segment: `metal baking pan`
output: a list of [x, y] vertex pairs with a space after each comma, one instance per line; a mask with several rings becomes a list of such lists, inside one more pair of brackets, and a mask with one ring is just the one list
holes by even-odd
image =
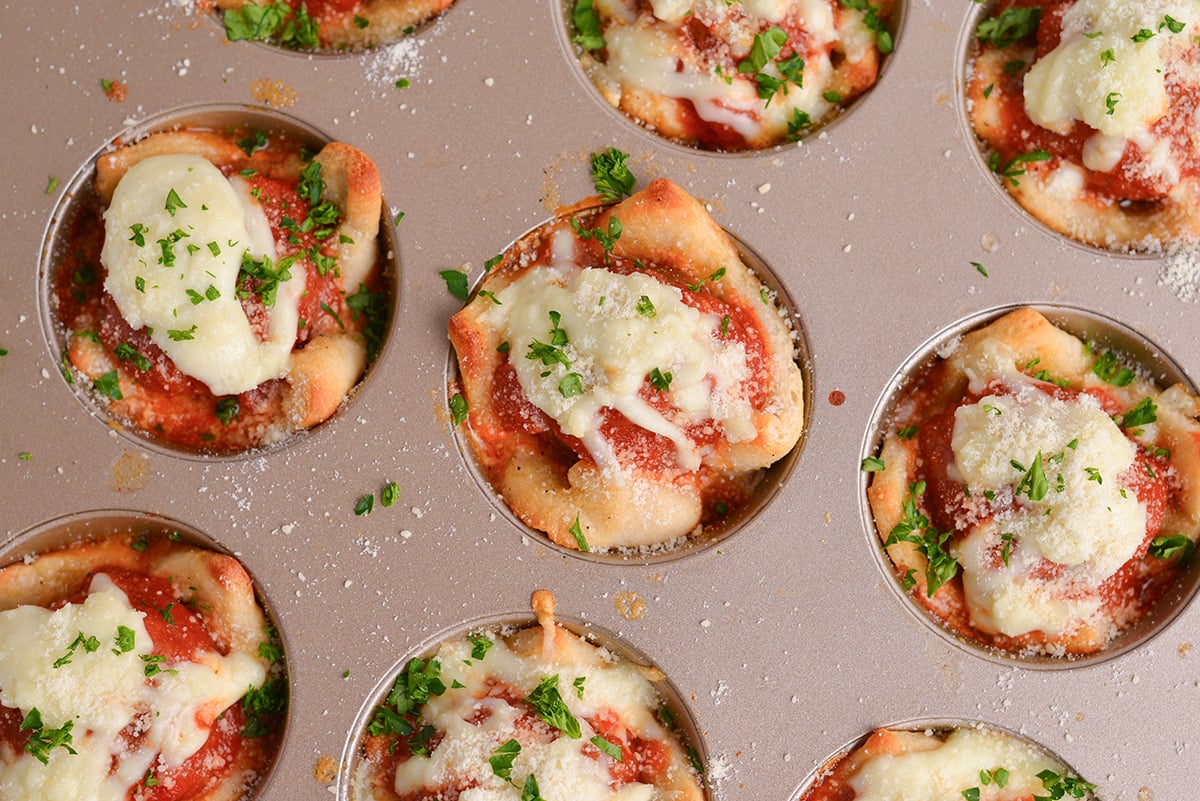
[[[968, 38], [978, 5], [910, 1], [879, 84], [838, 120], [801, 144], [756, 154], [710, 154], [664, 142], [605, 105], [575, 63], [558, 0], [464, 1], [399, 45], [359, 54], [313, 56], [225, 40], [221, 26], [183, 0], [122, 0], [101, 6], [49, 0], [34, 13], [4, 2], [0, 22], [10, 110], [0, 121], [7, 167], [0, 217], [11, 265], [0, 274], [0, 466], [6, 547], [19, 548], [22, 533], [64, 515], [110, 509], [170, 517], [242, 558], [279, 624], [292, 680], [290, 718], [283, 750], [260, 799], [347, 797], [337, 771], [367, 709], [405, 660], [472, 621], [525, 618], [532, 589], [552, 589], [563, 617], [607, 631], [665, 671], [697, 726], [713, 798], [791, 799], [818, 766], [877, 726], [915, 721], [980, 721], [1029, 737], [1061, 756], [1109, 801], [1187, 798], [1193, 774], [1185, 755], [1197, 744], [1188, 710], [1196, 701], [1200, 610], [1185, 604], [1153, 636], [1105, 659], [1049, 670], [983, 657], [936, 633], [895, 590], [866, 516], [859, 462], [871, 443], [875, 414], [903, 366], [937, 333], [1010, 304], [1059, 304], [1112, 319], [1148, 340], [1192, 379], [1200, 372], [1195, 279], [1157, 257], [1112, 255], [1068, 243], [1031, 220], [1011, 202], [989, 172], [966, 122], [961, 92]], [[485, 261], [564, 204], [592, 193], [586, 156], [610, 144], [628, 152], [639, 179], [668, 176], [708, 203], [717, 221], [759, 256], [792, 301], [806, 336], [812, 409], [805, 441], [774, 497], [718, 545], [662, 562], [585, 560], [552, 547], [500, 513], [457, 444], [446, 409], [447, 319], [458, 307], [437, 272], [467, 263], [476, 279]], [[63, 193], [100, 147], [147, 119], [199, 104], [242, 104], [284, 112], [318, 133], [354, 144], [376, 159], [394, 228], [397, 303], [386, 349], [347, 407], [317, 430], [261, 454], [216, 459], [152, 449], [109, 428], [62, 380], [44, 318], [38, 273]], [[399, 504], [356, 517], [355, 501], [394, 479], [402, 489]], [[123, 102], [108, 100], [101, 79], [127, 83]]]

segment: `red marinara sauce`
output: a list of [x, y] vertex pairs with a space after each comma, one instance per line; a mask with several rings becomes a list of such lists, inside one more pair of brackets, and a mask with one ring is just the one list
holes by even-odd
[[[998, 77], [987, 93], [1000, 118], [998, 138], [989, 142], [1005, 164], [1019, 155], [1041, 150], [1053, 156], [1051, 160], [1023, 164], [1020, 168], [1028, 172], [1039, 172], [1053, 168], [1058, 159], [1083, 169], [1085, 190], [1111, 201], [1153, 201], [1162, 199], [1172, 188], [1156, 170], [1149, 170], [1147, 157], [1137, 145], [1127, 140], [1122, 156], [1114, 168], [1106, 172], [1091, 171], [1083, 166], [1084, 145], [1098, 132], [1084, 122], [1075, 121], [1070, 131], [1064, 134], [1055, 133], [1034, 123], [1026, 113], [1023, 87], [1024, 77], [1031, 65], [1059, 45], [1062, 34], [1062, 15], [1074, 4], [1074, 0], [1007, 0], [997, 5], [993, 17], [1011, 8], [1041, 8], [1037, 31], [1004, 51], [1013, 53], [1009, 63], [1017, 67]], [[1165, 115], [1151, 126], [1151, 134], [1169, 141], [1172, 159], [1179, 165], [1179, 180], [1200, 175], [1200, 150], [1194, 146], [1192, 134], [1197, 112], [1200, 108], [1200, 48], [1193, 47], [1186, 50], [1179, 63], [1167, 64], [1164, 74], [1169, 105]], [[1026, 65], [1027, 53], [1032, 51], [1033, 59]]]

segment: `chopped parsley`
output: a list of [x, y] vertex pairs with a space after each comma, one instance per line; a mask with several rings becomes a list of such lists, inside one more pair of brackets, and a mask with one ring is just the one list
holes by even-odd
[[886, 470], [884, 460], [874, 457], [868, 457], [863, 459], [860, 465], [861, 472], [880, 472]]
[[356, 516], [361, 516], [369, 514], [373, 511], [374, 501], [374, 495], [369, 493], [360, 497], [356, 503], [353, 511]]
[[1005, 163], [999, 153], [993, 151], [989, 157], [989, 168], [1003, 179], [1007, 179], [1013, 187], [1019, 186], [1018, 177], [1027, 173], [1023, 166], [1026, 164], [1050, 160], [1053, 156], [1048, 152], [1040, 148], [1033, 151], [1018, 153]]
[[918, 431], [918, 426], [914, 425], [910, 425], [900, 429], [896, 433], [897, 437], [904, 440], [910, 440], [915, 436]]
[[1119, 424], [1122, 429], [1128, 429], [1135, 428], [1155, 422], [1157, 409], [1156, 405], [1150, 397], [1146, 397], [1126, 413], [1119, 416]]
[[1013, 466], [1019, 470], [1023, 470], [1024, 474], [1016, 486], [1014, 494], [1018, 495], [1024, 494], [1032, 501], [1042, 501], [1049, 490], [1049, 484], [1044, 471], [1042, 453], [1039, 449], [1031, 466], [1026, 470], [1014, 461]]
[[572, 14], [573, 21], [577, 34], [571, 41], [588, 51], [604, 49], [607, 45], [602, 33], [602, 29], [593, 7], [593, 0], [576, 0]]
[[1059, 774], [1050, 769], [1046, 769], [1036, 774], [1043, 784], [1043, 788], [1051, 793], [1047, 796], [1034, 795], [1034, 801], [1049, 801], [1063, 798], [1069, 795], [1073, 798], [1083, 798], [1090, 792], [1096, 790], [1096, 785], [1077, 778]]
[[237, 397], [231, 396], [223, 399], [217, 402], [214, 408], [214, 413], [218, 420], [224, 425], [228, 425], [240, 415], [240, 405]]
[[253, 132], [250, 136], [237, 140], [237, 146], [243, 150], [247, 156], [252, 156], [255, 152], [264, 148], [268, 145], [265, 130], [259, 129]]
[[876, 40], [876, 45], [881, 54], [890, 54], [894, 48], [894, 43], [890, 33], [879, 18], [880, 7], [872, 5], [866, 0], [840, 0], [843, 6], [851, 9], [860, 11], [864, 13], [863, 23], [869, 30], [874, 32]]
[[465, 397], [462, 393], [456, 393], [449, 398], [449, 404], [453, 425], [458, 426], [468, 418], [468, 403]]
[[1091, 372], [1107, 383], [1120, 387], [1128, 386], [1135, 378], [1134, 372], [1130, 369], [1121, 365], [1115, 353], [1111, 351], [1105, 351], [1092, 366]]
[[244, 737], [250, 739], [270, 734], [274, 730], [271, 721], [286, 712], [288, 698], [286, 681], [281, 677], [270, 677], [259, 687], [249, 689], [242, 700], [242, 706], [248, 718], [240, 733]]
[[93, 381], [93, 387], [96, 392], [113, 400], [123, 400], [123, 394], [120, 388], [119, 380], [117, 371], [115, 369], [101, 375]]
[[484, 659], [486, 654], [495, 643], [483, 633], [478, 634], [468, 634], [467, 637], [472, 646], [471, 657], [474, 660], [480, 660]]
[[1146, 28], [1142, 28], [1130, 38], [1135, 43], [1141, 43], [1147, 41], [1155, 36], [1155, 32]]
[[578, 219], [572, 216], [570, 220], [570, 224], [580, 239], [586, 241], [594, 238], [602, 247], [607, 257], [611, 254], [615, 245], [622, 233], [622, 227], [620, 221], [614, 216], [610, 216], [607, 227], [607, 232], [601, 228], [584, 229]]
[[580, 725], [563, 700], [558, 689], [558, 674], [544, 677], [539, 684], [524, 700], [544, 722], [562, 732], [572, 739], [579, 739], [581, 735]]
[[396, 481], [388, 481], [381, 490], [380, 496], [381, 504], [386, 508], [393, 506], [399, 498], [400, 493], [399, 486]]
[[908, 497], [904, 505], [902, 519], [890, 532], [884, 544], [885, 548], [900, 542], [915, 543], [918, 552], [924, 555], [927, 561], [926, 568], [927, 596], [932, 597], [942, 585], [957, 575], [959, 564], [943, 547], [953, 532], [949, 531], [939, 533], [930, 523], [929, 518], [918, 509], [917, 498], [924, 494], [927, 485], [923, 480], [910, 484]]
[[994, 782], [999, 788], [1003, 789], [1006, 785], [1010, 775], [1008, 770], [1002, 767], [998, 767], [991, 771], [985, 770], [980, 770], [980, 782], [984, 787]]
[[292, 49], [314, 49], [320, 46], [318, 22], [310, 16], [304, 3], [294, 10], [281, 0], [275, 2], [261, 5], [248, 3], [239, 8], [225, 11], [223, 20], [227, 38], [231, 41], [276, 41], [283, 46]]
[[621, 747], [612, 743], [600, 735], [596, 735], [590, 738], [590, 743], [605, 754], [616, 761], [623, 762], [623, 753]]
[[59, 729], [47, 729], [44, 725], [39, 710], [34, 706], [20, 723], [19, 731], [30, 731], [29, 738], [23, 749], [43, 764], [48, 764], [50, 752], [56, 748], [62, 747], [69, 753], [73, 755], [77, 753], [71, 746], [73, 721], [69, 720]]
[[656, 315], [656, 310], [652, 301], [647, 295], [641, 295], [636, 305], [636, 310], [639, 315], [649, 318], [654, 318]]
[[590, 548], [581, 526], [579, 513], [577, 513], [575, 520], [569, 528], [568, 533], [572, 535], [580, 551], [586, 553], [590, 553]]
[[511, 781], [511, 773], [514, 762], [521, 750], [521, 744], [515, 739], [511, 739], [497, 747], [489, 759], [493, 774], [505, 781]]
[[983, 21], [976, 28], [976, 35], [981, 41], [992, 44], [999, 49], [1004, 49], [1018, 41], [1036, 33], [1040, 22], [1042, 9], [1038, 7], [1026, 7], [1024, 8], [1010, 8], [995, 17]]
[[189, 341], [194, 339], [194, 335], [197, 329], [197, 325], [193, 325], [187, 329], [168, 329], [167, 333], [169, 338], [173, 341]]
[[1177, 557], [1181, 562], [1189, 559], [1195, 550], [1195, 543], [1185, 535], [1180, 534], [1168, 537], [1156, 537], [1151, 541], [1148, 551], [1151, 556], [1160, 560], [1172, 559]]
[[465, 302], [469, 300], [469, 292], [467, 278], [466, 274], [460, 270], [455, 269], [441, 270], [439, 274], [445, 282], [447, 290], [452, 296], [461, 301]]
[[988, 273], [985, 267], [979, 262], [973, 261], [969, 263], [984, 277], [989, 277]]
[[660, 370], [660, 368], [654, 367], [648, 375], [648, 379], [653, 390], [657, 392], [665, 392], [669, 390], [672, 379], [672, 375], [669, 371], [665, 372]]
[[[405, 666], [396, 679], [383, 705], [378, 706], [372, 719], [367, 728], [369, 734], [379, 737], [394, 736], [405, 739], [410, 749], [415, 753], [427, 752], [423, 745], [435, 733], [431, 726], [420, 728], [421, 723], [420, 710], [431, 696], [442, 696], [446, 691], [446, 687], [440, 677], [441, 664], [436, 660], [412, 658]], [[398, 741], [392, 744], [393, 751]]]
[[580, 374], [575, 372], [571, 372], [562, 377], [559, 382], [558, 387], [560, 394], [565, 398], [571, 398], [583, 394], [584, 390], [582, 383]]
[[630, 195], [636, 183], [636, 178], [625, 164], [630, 155], [610, 146], [606, 151], [600, 151], [591, 155], [591, 173], [595, 189], [602, 199], [608, 202], [614, 202]]
[[246, 298], [256, 293], [265, 307], [274, 307], [280, 283], [291, 280], [290, 268], [295, 260], [295, 256], [286, 257], [274, 264], [269, 256], [264, 255], [261, 261], [254, 259], [246, 249], [243, 253], [237, 281], [239, 298]]
[[121, 362], [132, 362], [137, 369], [144, 372], [151, 369], [151, 362], [127, 342], [120, 342], [114, 350], [114, 353]]
[[180, 208], [187, 208], [187, 205], [181, 199], [174, 188], [170, 188], [166, 198], [164, 207], [170, 217], [174, 217], [176, 212]]

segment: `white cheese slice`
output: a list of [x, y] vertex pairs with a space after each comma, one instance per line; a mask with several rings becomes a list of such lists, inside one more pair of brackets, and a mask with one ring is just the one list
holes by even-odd
[[[615, 456], [601, 435], [602, 410], [613, 408], [638, 426], [667, 438], [675, 445], [679, 466], [688, 471], [699, 467], [701, 455], [679, 422], [697, 424], [708, 421], [721, 425], [730, 442], [754, 438], [753, 411], [742, 389], [750, 373], [743, 344], [719, 338], [721, 318], [684, 304], [680, 290], [640, 273], [621, 275], [604, 269], [580, 269], [573, 266], [573, 232], [561, 231], [555, 241], [557, 266], [543, 265], [530, 270], [496, 295], [500, 303], [489, 307], [484, 317], [510, 344], [510, 359], [526, 397], [560, 425], [564, 433], [581, 439], [603, 469], [620, 469]], [[672, 374], [667, 392], [681, 422], [669, 420], [638, 394], [653, 370]], [[561, 349], [570, 366], [529, 357], [534, 341], [551, 344], [551, 312], [556, 312], [569, 343]], [[572, 373], [578, 376], [582, 392], [566, 397], [559, 383]]]
[[[73, 755], [64, 748], [50, 750], [46, 766], [26, 752], [0, 765], [0, 797], [8, 801], [76, 801], [83, 797], [99, 801], [123, 801], [158, 758], [175, 767], [197, 751], [207, 739], [209, 729], [200, 722], [201, 710], [223, 710], [267, 678], [264, 666], [249, 654], [203, 654], [203, 663], [163, 664], [178, 673], [162, 672], [152, 679], [146, 678], [144, 656], [151, 654], [152, 643], [143, 623], [145, 613], [133, 609], [124, 593], [102, 572], [93, 578], [86, 601], [54, 610], [25, 605], [0, 613], [0, 704], [26, 713], [37, 707], [46, 729], [59, 729], [71, 722]], [[125, 750], [119, 732], [136, 723], [145, 733], [141, 748], [132, 754]], [[133, 651], [113, 653], [119, 625], [134, 631]], [[100, 646], [89, 654], [83, 646], [69, 647], [79, 634], [99, 640]], [[55, 669], [54, 662], [70, 653], [70, 661]], [[111, 774], [115, 758], [120, 757], [119, 770]]]
[[1077, 119], [1109, 137], [1130, 138], [1144, 131], [1165, 114], [1169, 105], [1164, 76], [1173, 53], [1190, 45], [1192, 35], [1187, 30], [1173, 34], [1165, 24], [1166, 17], [1188, 24], [1200, 18], [1200, 0], [1150, 0], [1134, 3], [1127, 0], [1079, 0], [1062, 15], [1063, 34], [1059, 44], [1035, 63], [1024, 79], [1025, 108], [1032, 122], [1058, 133], [1067, 133]]
[[287, 374], [299, 320], [298, 303], [306, 283], [303, 265], [292, 264], [290, 280], [280, 282], [274, 307], [268, 307], [269, 329], [266, 341], [259, 341], [239, 301], [236, 289], [243, 253], [277, 262], [273, 237], [264, 212], [240, 178], [226, 179], [214, 165], [197, 155], [167, 155], [148, 158], [131, 167], [119, 183], [105, 217], [105, 240], [101, 259], [107, 271], [105, 287], [132, 328], [150, 328], [150, 337], [181, 371], [205, 383], [217, 395], [240, 393]]
[[950, 733], [942, 744], [930, 750], [893, 755], [885, 754], [872, 757], [849, 782], [856, 792], [855, 801], [924, 801], [962, 798], [963, 791], [980, 785], [980, 772], [1004, 767], [1010, 774], [1003, 790], [994, 785], [981, 789], [981, 798], [990, 801], [1003, 801], [1026, 798], [1044, 793], [1045, 787], [1036, 774], [1047, 769], [1061, 774], [1066, 770], [1063, 765], [1031, 745], [1012, 736], [986, 729], [961, 728]]

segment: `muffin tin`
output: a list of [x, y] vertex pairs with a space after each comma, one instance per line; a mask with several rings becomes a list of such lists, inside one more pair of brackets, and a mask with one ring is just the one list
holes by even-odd
[[[792, 799], [824, 760], [880, 725], [981, 721], [1028, 737], [1061, 756], [1109, 801], [1187, 798], [1192, 776], [1186, 754], [1196, 745], [1190, 714], [1200, 692], [1200, 610], [1186, 605], [1152, 637], [1084, 664], [1026, 665], [978, 654], [931, 630], [896, 591], [865, 513], [859, 461], [873, 446], [875, 412], [904, 364], [935, 334], [1011, 304], [1059, 304], [1113, 319], [1148, 340], [1188, 376], [1200, 375], [1195, 273], [1182, 258], [1110, 255], [1066, 242], [1023, 215], [989, 174], [967, 125], [961, 95], [966, 46], [979, 5], [909, 1], [879, 84], [842, 117], [799, 145], [756, 154], [707, 154], [662, 141], [606, 106], [575, 63], [558, 0], [459, 1], [438, 21], [391, 48], [345, 56], [294, 54], [263, 45], [225, 42], [221, 25], [183, 0], [126, 0], [95, 7], [51, 0], [29, 15], [7, 4], [0, 26], [12, 102], [0, 125], [10, 166], [0, 214], [11, 264], [0, 276], [0, 485], [4, 486], [3, 554], [21, 548], [23, 534], [63, 515], [104, 510], [171, 517], [240, 557], [278, 621], [288, 658], [292, 704], [283, 752], [259, 799], [348, 797], [344, 770], [365, 711], [406, 660], [471, 622], [526, 618], [531, 590], [551, 589], [564, 619], [601, 628], [663, 669], [695, 723], [714, 798]], [[629, 153], [639, 179], [668, 176], [708, 203], [717, 220], [758, 255], [791, 299], [804, 331], [811, 406], [806, 440], [773, 498], [720, 543], [663, 560], [587, 560], [556, 549], [499, 511], [456, 442], [446, 405], [450, 360], [445, 321], [458, 307], [437, 272], [467, 263], [475, 280], [485, 261], [566, 204], [591, 193], [587, 154], [611, 144]], [[317, 430], [268, 451], [235, 458], [201, 458], [147, 447], [116, 432], [78, 401], [61, 376], [39, 296], [39, 269], [63, 195], [101, 146], [150, 117], [200, 104], [275, 106], [304, 125], [366, 151], [379, 166], [397, 251], [396, 306], [388, 343], [349, 406]], [[355, 502], [394, 479], [402, 490], [397, 504], [356, 517]], [[124, 102], [108, 100], [101, 79], [127, 84]]]

